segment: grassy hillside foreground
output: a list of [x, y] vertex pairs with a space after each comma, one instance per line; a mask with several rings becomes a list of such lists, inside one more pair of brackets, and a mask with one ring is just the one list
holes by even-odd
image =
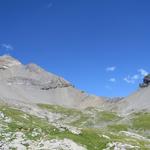
[[[120, 116], [113, 112], [102, 111], [98, 109], [93, 108], [89, 108], [83, 111], [81, 111], [74, 109], [70, 109], [59, 106], [53, 105], [38, 104], [39, 108], [50, 112], [53, 114], [58, 114], [61, 116], [54, 121], [49, 121], [48, 118], [42, 118], [28, 114], [22, 111], [12, 107], [5, 105], [0, 105], [0, 149], [7, 148], [13, 150], [18, 150], [22, 148], [22, 150], [27, 149], [43, 149], [51, 145], [53, 146], [50, 149], [70, 150], [65, 147], [66, 141], [69, 140], [74, 143], [74, 147], [71, 145], [67, 146], [74, 150], [77, 145], [78, 149], [89, 150], [112, 150], [116, 148], [120, 149], [124, 148], [128, 150], [150, 150], [150, 113], [146, 112], [140, 112], [128, 115], [124, 117]], [[75, 129], [80, 131], [78, 132], [71, 132], [70, 129], [74, 130]], [[63, 145], [61, 145], [63, 141]], [[56, 142], [58, 146], [57, 148]]]

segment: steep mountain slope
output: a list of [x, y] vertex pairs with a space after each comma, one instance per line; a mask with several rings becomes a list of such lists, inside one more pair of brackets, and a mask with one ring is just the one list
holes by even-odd
[[143, 110], [150, 111], [150, 86], [147, 87], [143, 88], [142, 88], [138, 90], [129, 96], [125, 98], [121, 101], [119, 102], [118, 106], [119, 110], [123, 112], [124, 113], [128, 113], [134, 111], [141, 111]]
[[70, 83], [64, 79], [51, 73], [49, 73], [44, 70], [38, 66], [34, 64], [22, 65], [19, 61], [14, 58], [10, 56], [5, 55], [0, 57], [0, 99], [7, 102], [16, 104], [23, 103], [40, 103], [57, 104], [66, 106], [71, 107], [84, 107], [100, 105], [104, 103], [103, 98], [92, 96], [77, 89]]

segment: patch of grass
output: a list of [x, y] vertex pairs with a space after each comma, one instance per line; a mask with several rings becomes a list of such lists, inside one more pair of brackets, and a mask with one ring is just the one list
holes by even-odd
[[82, 114], [78, 117], [80, 118], [70, 123], [70, 125], [72, 125], [78, 127], [87, 127], [89, 125], [90, 126], [90, 124], [88, 124], [88, 122], [89, 116], [85, 114]]
[[[7, 128], [5, 128], [5, 132], [16, 132], [20, 131], [26, 134], [29, 139], [37, 140], [38, 139], [42, 136], [46, 135], [47, 133], [52, 134], [53, 134], [53, 132], [57, 131], [57, 129], [51, 125], [45, 120], [47, 119], [42, 119], [32, 115], [27, 114], [17, 109], [12, 108], [7, 106], [0, 106], [0, 111], [4, 113], [7, 117], [11, 118], [12, 121], [9, 123], [7, 123]], [[41, 133], [37, 136], [33, 137], [32, 134], [32, 132], [35, 130], [33, 129], [37, 129], [41, 130]], [[27, 116], [26, 118], [22, 116]]]
[[[75, 109], [67, 108], [60, 106], [56, 105], [42, 104], [38, 104], [38, 105], [40, 108], [45, 109], [49, 111], [54, 113], [58, 113], [62, 114], [62, 119], [67, 119], [67, 117], [72, 117], [72, 119], [70, 119], [70, 123], [68, 124], [78, 127], [83, 127], [89, 118], [89, 115], [82, 112], [82, 111]], [[64, 114], [65, 116], [65, 117], [63, 116]]]
[[116, 122], [118, 121], [122, 118], [120, 117], [115, 113], [114, 112], [100, 111], [101, 112], [97, 112], [95, 116], [96, 116], [95, 119], [95, 123], [98, 124], [102, 124], [103, 123], [107, 124], [113, 122], [111, 123]]
[[57, 136], [58, 139], [62, 139], [67, 138], [73, 140], [75, 142], [84, 146], [85, 145], [88, 150], [101, 150], [105, 148], [107, 143], [109, 142], [109, 140], [104, 138], [100, 137], [98, 133], [100, 132], [93, 129], [85, 129], [81, 132], [83, 133], [79, 135], [71, 134], [71, 133], [67, 131], [63, 132], [60, 132], [56, 135], [54, 135], [56, 139]]
[[117, 114], [113, 112], [109, 112], [103, 111], [104, 112], [100, 112], [100, 118], [104, 121], [111, 121], [120, 119], [120, 118]]
[[74, 115], [80, 115], [81, 113], [82, 112], [76, 109], [70, 108], [66, 108], [62, 106], [57, 105], [43, 104], [37, 104], [40, 108], [49, 110], [51, 112], [55, 113], [59, 113], [63, 114], [67, 116]]
[[[79, 111], [81, 110], [67, 108], [60, 106], [56, 105], [42, 104], [38, 104], [39, 107], [43, 109], [45, 109], [51, 112], [63, 114], [69, 117], [72, 116], [74, 116], [75, 120], [74, 119], [71, 123], [71, 125], [79, 127], [91, 127], [95, 125], [96, 124], [98, 124], [104, 122], [109, 122], [118, 121], [120, 118], [117, 114], [113, 112], [101, 111], [96, 111], [98, 110], [92, 107], [87, 108], [83, 111], [85, 112]], [[77, 117], [78, 119], [75, 118]]]
[[143, 130], [150, 130], [150, 113], [146, 112], [141, 112], [134, 114], [134, 116], [132, 120], [132, 127], [136, 129]]
[[126, 131], [128, 130], [128, 126], [125, 124], [111, 124], [113, 125], [108, 125], [107, 127], [109, 131], [113, 132]]

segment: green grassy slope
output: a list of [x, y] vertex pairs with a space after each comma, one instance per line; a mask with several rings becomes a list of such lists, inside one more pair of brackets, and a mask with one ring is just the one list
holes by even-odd
[[[150, 132], [150, 113], [144, 113], [144, 112], [133, 114], [126, 119], [126, 118], [118, 116], [116, 113], [112, 112], [101, 111], [97, 109], [93, 108], [81, 111], [74, 109], [65, 108], [60, 106], [53, 105], [37, 104], [42, 109], [47, 110], [53, 113], [61, 114], [62, 117], [58, 120], [60, 124], [61, 121], [66, 124], [72, 126], [81, 128], [81, 134], [78, 135], [74, 134], [67, 130], [61, 131], [50, 123], [46, 119], [42, 119], [36, 116], [31, 115], [14, 108], [4, 105], [0, 105], [0, 140], [5, 140], [7, 133], [11, 133], [10, 136], [10, 141], [15, 137], [11, 136], [16, 132], [22, 132], [25, 134], [25, 138], [35, 141], [42, 139], [48, 140], [53, 139], [62, 139], [66, 138], [70, 139], [79, 144], [82, 145], [89, 150], [102, 150], [108, 147], [109, 143], [118, 142], [124, 144], [128, 144], [139, 147], [139, 149], [145, 150], [149, 150], [150, 141], [146, 140], [150, 137], [146, 134]], [[145, 136], [147, 139], [145, 140], [123, 134], [119, 131], [124, 131], [133, 132]], [[111, 148], [113, 149], [113, 145]], [[131, 148], [134, 149], [136, 148]]]

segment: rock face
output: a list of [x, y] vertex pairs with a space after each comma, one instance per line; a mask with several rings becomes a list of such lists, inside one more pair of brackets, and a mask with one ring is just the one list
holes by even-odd
[[150, 74], [149, 74], [145, 76], [143, 80], [143, 83], [142, 83], [138, 85], [142, 88], [147, 87], [150, 85]]
[[61, 77], [58, 76], [51, 73], [47, 72], [38, 66], [34, 64], [23, 65], [23, 64], [14, 58], [10, 56], [6, 55], [0, 57], [0, 99], [4, 101], [6, 101], [10, 103], [38, 103], [57, 104], [66, 106], [71, 107], [77, 107], [82, 106], [80, 107], [97, 106], [95, 105], [104, 103], [103, 98], [98, 97], [94, 96], [90, 96], [86, 93], [84, 93], [79, 90], [74, 88], [72, 84]]

